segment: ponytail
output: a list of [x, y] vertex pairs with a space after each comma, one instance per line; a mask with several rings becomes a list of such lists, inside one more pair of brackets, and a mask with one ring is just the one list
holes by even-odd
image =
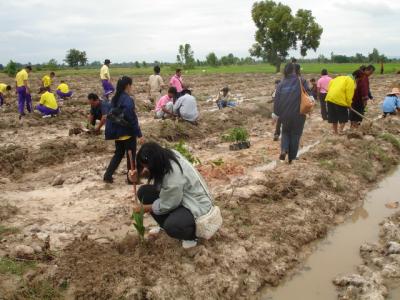
[[112, 106], [116, 107], [119, 99], [121, 95], [125, 90], [128, 85], [132, 85], [132, 78], [127, 76], [124, 76], [118, 80], [116, 88], [116, 92], [113, 98], [112, 99]]

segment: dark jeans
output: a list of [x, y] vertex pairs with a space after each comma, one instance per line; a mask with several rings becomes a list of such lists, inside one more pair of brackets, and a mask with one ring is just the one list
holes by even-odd
[[281, 149], [281, 153], [287, 153], [288, 155], [289, 162], [296, 159], [299, 147], [300, 139], [302, 135], [305, 122], [305, 116], [301, 115], [288, 120], [282, 120], [282, 128]]
[[279, 117], [276, 123], [276, 126], [274, 135], [275, 137], [279, 137], [281, 133], [281, 128], [282, 122], [280, 118]]
[[[193, 240], [196, 238], [195, 233], [196, 228], [195, 224], [195, 220], [193, 214], [186, 207], [180, 206], [166, 214], [161, 215], [151, 214], [160, 227], [162, 227], [170, 237], [181, 240]], [[154, 185], [144, 185], [139, 188], [137, 195], [140, 201], [145, 205], [149, 205], [159, 198], [159, 192]]]
[[132, 159], [135, 160], [136, 154], [136, 137], [132, 137], [128, 139], [121, 141], [115, 141], [115, 152], [104, 175], [104, 179], [107, 180], [111, 180], [113, 175], [115, 171], [118, 167], [121, 161], [125, 154], [126, 154], [127, 162], [127, 169], [130, 170], [130, 162], [128, 154], [128, 150], [132, 150]]
[[323, 93], [321, 93], [320, 96], [321, 115], [323, 120], [328, 120], [328, 115], [327, 104], [325, 100], [327, 94]]

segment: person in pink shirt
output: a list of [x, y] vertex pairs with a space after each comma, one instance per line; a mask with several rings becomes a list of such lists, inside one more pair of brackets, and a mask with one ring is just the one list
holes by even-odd
[[175, 75], [171, 77], [170, 81], [170, 85], [171, 87], [175, 87], [177, 91], [177, 97], [178, 99], [181, 95], [181, 93], [184, 88], [183, 80], [181, 74], [181, 69], [177, 69]]
[[155, 109], [155, 114], [156, 112], [155, 118], [158, 119], [163, 119], [167, 117], [174, 117], [175, 115], [173, 112], [173, 101], [176, 99], [177, 91], [175, 87], [170, 87], [168, 90], [168, 94], [160, 98], [157, 102]]
[[321, 115], [323, 120], [328, 120], [327, 104], [325, 100], [328, 90], [329, 82], [333, 79], [329, 76], [328, 75], [328, 71], [324, 68], [321, 72], [321, 77], [318, 81], [317, 84], [317, 99], [319, 100], [321, 108]]

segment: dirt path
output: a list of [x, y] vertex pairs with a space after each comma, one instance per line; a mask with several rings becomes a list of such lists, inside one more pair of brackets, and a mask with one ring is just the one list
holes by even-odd
[[[20, 296], [46, 281], [54, 290], [54, 295], [99, 299], [136, 298], [246, 298], [257, 293], [265, 285], [277, 285], [284, 276], [302, 260], [307, 244], [325, 235], [328, 228], [354, 207], [368, 189], [398, 161], [400, 148], [383, 137], [375, 127], [362, 129], [361, 133], [338, 137], [330, 137], [329, 125], [322, 123], [317, 110], [307, 122], [302, 143], [315, 146], [291, 166], [278, 163], [274, 169], [267, 166], [279, 155], [279, 142], [272, 142], [273, 124], [269, 118], [271, 107], [267, 103], [275, 76], [256, 74], [198, 76], [190, 78], [203, 113], [201, 123], [198, 127], [186, 124], [154, 120], [151, 113], [145, 111], [144, 78], [137, 78], [136, 93], [140, 119], [145, 135], [168, 145], [183, 138], [203, 164], [198, 168], [207, 179], [219, 205], [223, 208], [224, 226], [217, 237], [189, 251], [183, 251], [177, 242], [163, 235], [143, 246], [137, 245], [130, 217], [131, 190], [125, 183], [124, 169], [120, 167], [113, 185], [102, 184], [101, 178], [113, 150], [113, 145], [103, 141], [101, 137], [91, 137], [84, 134], [69, 136], [69, 129], [82, 125], [87, 108], [84, 104], [86, 95], [91, 89], [98, 90], [98, 82], [93, 78], [68, 78], [76, 92], [71, 102], [66, 103], [60, 118], [46, 120], [30, 116], [23, 124], [17, 123], [14, 104], [0, 114], [0, 150], [7, 155], [1, 157], [0, 182], [2, 210], [13, 208], [13, 213], [7, 213], [0, 221], [4, 228], [17, 228], [16, 232], [1, 235], [0, 256], [14, 255], [17, 245], [43, 244], [50, 235], [50, 248], [54, 253], [54, 259], [38, 267], [39, 271], [28, 278], [16, 279], [15, 290], [7, 291], [9, 295], [16, 293]], [[221, 135], [232, 126], [244, 126], [250, 131], [252, 148], [234, 153], [228, 150], [228, 143], [221, 143]], [[211, 112], [212, 103], [206, 101], [220, 87], [228, 84], [244, 102], [237, 108]], [[373, 80], [372, 90], [378, 100], [397, 81], [396, 76], [385, 76]], [[392, 134], [398, 135], [398, 119], [379, 121]], [[368, 112], [371, 117], [378, 114], [379, 108], [376, 103]], [[33, 256], [42, 260], [43, 246]]]

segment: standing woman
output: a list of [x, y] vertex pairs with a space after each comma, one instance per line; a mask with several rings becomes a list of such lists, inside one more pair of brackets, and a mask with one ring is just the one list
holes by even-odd
[[[155, 142], [151, 142], [143, 145], [138, 152], [136, 159], [137, 169], [134, 173], [130, 172], [131, 180], [137, 183], [137, 177], [144, 177], [148, 178], [149, 184], [141, 186], [138, 191], [138, 197], [143, 204], [144, 211], [150, 213], [158, 224], [170, 237], [181, 240], [183, 248], [190, 248], [197, 245], [196, 236], [196, 219], [208, 213], [212, 209], [213, 205], [211, 196], [205, 181], [195, 168], [177, 151], [164, 148]], [[134, 211], [140, 211], [141, 207], [137, 204]]]
[[300, 113], [301, 91], [301, 84], [309, 95], [310, 91], [306, 80], [300, 77], [300, 66], [297, 64], [289, 63], [285, 66], [284, 73], [284, 78], [277, 88], [275, 96], [274, 113], [278, 116], [282, 123], [282, 130], [281, 149], [280, 160], [285, 160], [287, 154], [289, 163], [296, 159], [299, 147], [300, 139], [302, 135], [306, 117]]
[[[135, 103], [133, 98], [129, 94], [132, 88], [132, 78], [125, 76], [118, 80], [115, 96], [112, 98], [110, 115], [114, 112], [118, 111], [116, 118], [107, 118], [105, 132], [105, 140], [115, 140], [115, 152], [105, 173], [103, 180], [108, 183], [113, 183], [113, 174], [118, 167], [125, 153], [127, 158], [127, 167], [128, 171], [131, 169], [129, 156], [128, 154], [130, 150], [132, 153], [132, 159], [135, 159], [137, 140], [138, 137], [142, 142], [143, 140], [142, 135], [135, 109]], [[122, 113], [124, 117], [120, 118]], [[127, 183], [130, 183], [129, 178]]]

